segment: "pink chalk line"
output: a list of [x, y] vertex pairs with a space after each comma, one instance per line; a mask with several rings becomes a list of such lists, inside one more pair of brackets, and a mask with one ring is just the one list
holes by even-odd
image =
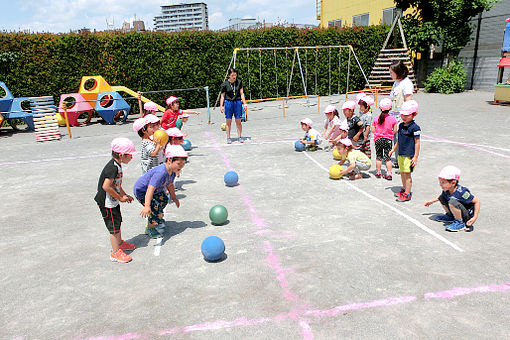
[[13, 165], [21, 164], [40, 163], [47, 162], [60, 161], [71, 160], [84, 159], [99, 158], [111, 156], [111, 152], [110, 154], [96, 154], [80, 156], [72, 156], [53, 158], [40, 159], [28, 160], [23, 160], [8, 162], [4, 162], [0, 163], [0, 166]]
[[[127, 333], [123, 335], [113, 336], [103, 336], [86, 338], [86, 340], [124, 340], [145, 338], [149, 338], [155, 335], [169, 335], [187, 333], [197, 331], [205, 331], [216, 330], [235, 327], [244, 327], [255, 326], [267, 323], [271, 323], [278, 324], [283, 321], [288, 320], [298, 320], [302, 330], [303, 337], [306, 339], [312, 339], [313, 335], [307, 319], [302, 316], [312, 317], [318, 320], [326, 317], [333, 317], [341, 313], [365, 309], [369, 309], [409, 303], [418, 301], [417, 296], [403, 296], [376, 300], [360, 303], [354, 303], [338, 306], [325, 310], [313, 310], [295, 311], [285, 314], [281, 314], [271, 317], [265, 317], [254, 319], [248, 319], [244, 316], [231, 321], [220, 320], [182, 327], [176, 327], [147, 334]], [[470, 288], [455, 287], [449, 290], [436, 292], [424, 293], [423, 299], [451, 299], [459, 296], [477, 293], [490, 293], [506, 291], [510, 291], [510, 283], [503, 283], [505, 284], [483, 286]]]
[[[272, 245], [270, 241], [266, 240], [263, 243], [263, 250], [266, 254], [266, 262], [271, 269], [276, 273], [278, 282], [283, 290], [283, 294], [286, 299], [295, 303], [298, 303], [299, 299], [295, 294], [291, 292], [286, 276], [286, 274], [289, 270], [282, 266], [281, 262], [278, 256], [274, 253]], [[247, 193], [242, 185], [238, 185], [237, 187], [241, 194], [243, 204], [247, 207], [250, 213], [252, 221], [255, 224], [257, 233], [263, 232], [271, 228], [259, 216]], [[206, 132], [204, 133], [211, 139], [214, 148], [221, 156], [226, 166], [229, 170], [233, 170], [226, 154], [217, 141], [210, 133]], [[296, 319], [302, 332], [303, 339], [307, 340], [311, 340], [314, 338], [311, 328], [306, 321], [297, 317]]]
[[487, 149], [483, 147], [478, 146], [466, 143], [458, 142], [447, 139], [439, 138], [422, 134], [421, 136], [437, 141], [439, 141], [457, 145], [473, 149], [491, 154], [504, 158], [510, 159], [510, 156], [496, 152]]

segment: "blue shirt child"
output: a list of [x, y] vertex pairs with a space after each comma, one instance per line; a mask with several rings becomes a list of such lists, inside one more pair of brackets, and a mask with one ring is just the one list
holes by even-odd
[[139, 200], [144, 200], [147, 189], [150, 184], [155, 187], [154, 195], [155, 194], [162, 192], [168, 185], [173, 183], [175, 179], [176, 175], [175, 173], [169, 174], [164, 163], [158, 166], [151, 169], [140, 177], [136, 182], [134, 186], [134, 191], [135, 197]]
[[399, 124], [399, 128], [397, 133], [398, 137], [398, 155], [405, 157], [414, 157], [415, 153], [415, 138], [420, 138], [421, 128], [415, 123], [414, 119], [407, 125], [403, 122]]

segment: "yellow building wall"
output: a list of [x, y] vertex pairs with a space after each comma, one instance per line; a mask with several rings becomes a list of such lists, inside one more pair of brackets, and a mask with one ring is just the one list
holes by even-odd
[[391, 0], [318, 0], [320, 3], [320, 27], [324, 28], [328, 28], [328, 22], [335, 20], [342, 19], [342, 26], [352, 26], [352, 22], [353, 16], [362, 14], [369, 13], [369, 25], [378, 25], [382, 23], [383, 14], [383, 10], [386, 9], [395, 7], [395, 3]]

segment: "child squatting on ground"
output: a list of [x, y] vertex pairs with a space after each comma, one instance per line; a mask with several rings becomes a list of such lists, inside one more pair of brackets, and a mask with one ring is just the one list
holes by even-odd
[[112, 158], [105, 166], [102, 171], [99, 178], [97, 192], [94, 199], [97, 203], [107, 229], [110, 234], [110, 240], [112, 248], [110, 255], [111, 261], [125, 263], [132, 260], [131, 256], [124, 253], [122, 249], [135, 249], [134, 245], [122, 240], [121, 233], [121, 227], [122, 217], [120, 209], [120, 202], [126, 202], [131, 203], [134, 198], [126, 194], [122, 187], [122, 179], [123, 175], [122, 168], [122, 163], [126, 164], [130, 162], [135, 149], [133, 142], [125, 137], [115, 138], [111, 143]]
[[[372, 131], [374, 135], [376, 154], [376, 172], [375, 176], [378, 178], [382, 177], [388, 180], [392, 180], [392, 163], [389, 154], [392, 148], [392, 140], [397, 131], [398, 127], [397, 120], [392, 116], [389, 113], [392, 107], [392, 100], [385, 98], [380, 101], [379, 106], [381, 113], [380, 115], [376, 117], [372, 124]], [[382, 161], [385, 161], [386, 167], [386, 173], [383, 177], [381, 171]]]
[[308, 149], [308, 150], [313, 151], [317, 150], [322, 141], [322, 137], [320, 135], [318, 131], [312, 128], [313, 123], [311, 119], [307, 118], [305, 118], [300, 121], [302, 130], [306, 132], [305, 133], [304, 138], [300, 140]]
[[159, 139], [153, 140], [154, 132], [158, 130], [160, 122], [159, 118], [153, 114], [149, 114], [141, 118], [136, 119], [133, 124], [133, 130], [142, 138], [141, 149], [141, 162], [142, 174], [146, 173], [149, 170], [157, 166], [163, 162], [164, 150], [165, 146]]
[[341, 159], [338, 164], [340, 165], [344, 164], [345, 160], [349, 162], [349, 166], [341, 172], [341, 176], [348, 175], [351, 180], [362, 179], [361, 171], [366, 171], [370, 169], [371, 165], [371, 161], [366, 154], [363, 153], [359, 150], [354, 150], [352, 140], [345, 138], [340, 140], [336, 143], [336, 147], [340, 155]]
[[414, 122], [413, 118], [417, 116], [418, 104], [415, 100], [405, 101], [400, 110], [402, 123], [400, 123], [397, 133], [397, 141], [390, 152], [389, 157], [398, 149], [398, 163], [403, 187], [399, 192], [395, 194], [397, 201], [402, 202], [411, 200], [412, 179], [411, 175], [417, 163], [420, 147], [420, 136], [421, 130], [419, 126]]
[[474, 223], [477, 220], [481, 204], [479, 199], [472, 195], [469, 189], [458, 184], [461, 173], [460, 169], [453, 166], [445, 166], [440, 172], [438, 176], [442, 192], [440, 196], [433, 200], [427, 201], [424, 205], [427, 207], [436, 202], [440, 202], [446, 214], [437, 216], [435, 220], [440, 222], [451, 223], [445, 227], [447, 231], [458, 231], [468, 227], [472, 229]]
[[[156, 228], [158, 225], [160, 230], [165, 228], [164, 211], [170, 197], [179, 209], [180, 203], [175, 194], [174, 182], [175, 177], [179, 175], [186, 162], [188, 156], [185, 150], [179, 145], [169, 145], [165, 152], [166, 162], [150, 170], [139, 178], [134, 185], [134, 192], [136, 199], [144, 206], [139, 215], [148, 218], [148, 224], [145, 232], [152, 238], [162, 237]], [[168, 194], [164, 191], [168, 189]]]

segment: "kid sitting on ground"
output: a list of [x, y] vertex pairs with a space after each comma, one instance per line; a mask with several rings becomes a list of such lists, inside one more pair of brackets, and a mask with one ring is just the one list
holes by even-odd
[[360, 119], [363, 123], [363, 139], [360, 144], [360, 151], [364, 152], [371, 159], [371, 145], [370, 136], [372, 120], [371, 108], [374, 103], [374, 99], [371, 97], [366, 95], [362, 97], [358, 102], [360, 110]]
[[123, 249], [135, 249], [135, 245], [122, 240], [121, 233], [121, 227], [122, 217], [120, 209], [120, 202], [126, 202], [131, 203], [134, 198], [126, 194], [122, 187], [122, 180], [123, 176], [122, 167], [122, 163], [126, 164], [130, 162], [135, 149], [133, 142], [126, 138], [121, 137], [114, 139], [111, 143], [112, 155], [112, 159], [106, 164], [101, 173], [98, 182], [97, 193], [94, 199], [97, 203], [107, 229], [110, 234], [110, 240], [112, 248], [110, 255], [111, 261], [117, 262], [126, 263], [132, 260], [131, 256], [124, 253]]
[[419, 126], [414, 122], [413, 118], [417, 116], [418, 103], [414, 100], [410, 100], [403, 103], [400, 112], [402, 122], [399, 125], [397, 133], [397, 142], [389, 153], [389, 158], [398, 148], [398, 163], [403, 187], [399, 192], [395, 194], [397, 201], [402, 202], [411, 200], [412, 194], [412, 179], [411, 174], [417, 164], [420, 148], [420, 136], [421, 130]]
[[322, 138], [317, 130], [313, 129], [312, 127], [313, 123], [311, 119], [307, 118], [300, 120], [302, 130], [306, 132], [305, 133], [304, 138], [300, 140], [310, 151], [316, 151], [321, 143], [322, 142]]
[[468, 227], [472, 229], [474, 223], [477, 220], [480, 208], [480, 200], [471, 194], [469, 189], [458, 184], [461, 173], [460, 169], [453, 166], [445, 166], [438, 175], [440, 185], [443, 191], [438, 198], [428, 201], [424, 205], [427, 207], [436, 202], [440, 202], [446, 214], [437, 216], [435, 220], [439, 222], [452, 222], [446, 228], [446, 230], [453, 231], [459, 231]]
[[363, 123], [358, 116], [354, 116], [354, 111], [356, 104], [354, 101], [349, 100], [344, 103], [342, 107], [343, 113], [347, 120], [348, 128], [348, 137], [352, 142], [354, 148], [358, 150], [360, 146], [364, 139], [363, 132]]
[[345, 161], [349, 161], [349, 166], [345, 169], [341, 171], [341, 175], [348, 175], [351, 180], [361, 179], [362, 177], [361, 171], [366, 171], [370, 169], [371, 165], [371, 160], [363, 153], [359, 150], [354, 150], [352, 140], [345, 138], [340, 140], [336, 143], [336, 147], [340, 155], [341, 159], [338, 164], [341, 165], [345, 163]]
[[[170, 197], [179, 209], [180, 203], [175, 194], [174, 182], [175, 177], [179, 175], [186, 162], [188, 156], [182, 146], [172, 145], [167, 147], [165, 154], [166, 158], [166, 162], [152, 169], [140, 177], [136, 182], [134, 186], [134, 192], [136, 199], [145, 207], [141, 210], [140, 215], [149, 219], [145, 233], [152, 238], [157, 238], [162, 236], [155, 227], [161, 230], [165, 229], [164, 210]], [[168, 190], [168, 194], [164, 191]]]
[[159, 139], [153, 140], [154, 132], [158, 130], [160, 120], [154, 114], [150, 114], [142, 118], [138, 118], [133, 124], [133, 130], [142, 138], [141, 149], [141, 162], [142, 174], [162, 163], [165, 145], [163, 145]]

